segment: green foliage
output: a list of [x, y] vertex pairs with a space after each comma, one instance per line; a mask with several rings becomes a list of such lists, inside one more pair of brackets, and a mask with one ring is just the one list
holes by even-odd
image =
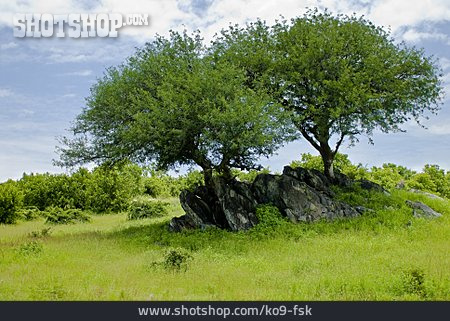
[[169, 269], [167, 270], [182, 271], [180, 270], [186, 271], [188, 267], [188, 264], [192, 257], [189, 253], [189, 252], [184, 249], [180, 248], [173, 248], [167, 250], [164, 256], [163, 264], [164, 268]]
[[416, 295], [424, 299], [427, 295], [427, 290], [425, 284], [425, 272], [421, 269], [411, 269], [404, 272], [402, 276], [402, 289], [404, 293], [409, 294]]
[[43, 245], [41, 242], [35, 241], [31, 241], [21, 245], [19, 249], [19, 253], [24, 256], [28, 256], [39, 255], [43, 250]]
[[[342, 173], [346, 175], [352, 179], [368, 179], [367, 169], [360, 163], [356, 165], [352, 164], [347, 155], [345, 154], [337, 153], [335, 156], [333, 165], [335, 170]], [[289, 166], [293, 167], [291, 168], [301, 167], [309, 169], [315, 169], [323, 172], [324, 166], [322, 157], [318, 156], [314, 156], [309, 153], [303, 153], [301, 156], [301, 160], [295, 160], [291, 162]]]
[[57, 207], [65, 209], [69, 209], [74, 208], [84, 210], [91, 210], [98, 213], [104, 212], [125, 210], [134, 196], [141, 194], [143, 189], [142, 182], [142, 170], [139, 166], [131, 164], [125, 164], [125, 165], [112, 168], [104, 167], [97, 167], [91, 172], [85, 169], [80, 169], [71, 175], [63, 174], [25, 174], [17, 184], [23, 192], [24, 196], [24, 205], [29, 208], [34, 207], [42, 211], [49, 207]]
[[9, 181], [0, 185], [0, 224], [10, 224], [14, 223], [20, 216], [16, 212], [22, 207], [23, 201], [23, 194], [15, 182]]
[[258, 219], [258, 224], [252, 229], [250, 233], [258, 238], [265, 238], [269, 236], [273, 236], [281, 227], [286, 225], [288, 221], [281, 214], [277, 207], [270, 205], [259, 205], [256, 210], [256, 215]]
[[[418, 173], [403, 166], [390, 163], [386, 163], [379, 167], [374, 166], [369, 169], [360, 164], [353, 165], [346, 154], [336, 153], [334, 166], [336, 170], [346, 175], [353, 180], [366, 179], [376, 183], [382, 186], [386, 189], [391, 190], [394, 188], [403, 187], [434, 193], [443, 197], [450, 198], [450, 172], [446, 172], [437, 165], [425, 165], [422, 172]], [[301, 155], [301, 160], [291, 161], [290, 167], [300, 167], [321, 170], [323, 169], [323, 162], [321, 156], [314, 156], [308, 153]]]
[[46, 214], [46, 223], [53, 224], [73, 224], [77, 222], [85, 223], [86, 222], [90, 222], [91, 220], [90, 216], [81, 210], [79, 209], [69, 209], [65, 210], [57, 207], [49, 207], [45, 210]]
[[251, 183], [254, 181], [257, 175], [264, 173], [268, 174], [271, 171], [267, 168], [263, 168], [265, 169], [259, 170], [253, 169], [249, 171], [247, 171], [233, 170], [233, 176], [234, 176], [240, 180], [243, 181]]
[[139, 195], [142, 191], [142, 184], [141, 179], [142, 171], [137, 165], [128, 165], [120, 168], [97, 167], [93, 172], [86, 192], [88, 196], [87, 199], [87, 204], [85, 208], [99, 213], [104, 212], [117, 212], [126, 210], [133, 197]]
[[345, 139], [353, 146], [362, 134], [370, 138], [376, 128], [384, 132], [399, 131], [401, 125], [411, 119], [418, 121], [428, 112], [436, 113], [442, 98], [443, 90], [440, 71], [434, 58], [425, 56], [424, 51], [402, 44], [396, 44], [388, 32], [362, 17], [339, 15], [333, 15], [326, 11], [321, 13], [317, 9], [307, 11], [303, 16], [287, 21], [281, 20], [271, 27], [260, 21], [248, 24], [244, 29], [234, 25], [223, 31], [215, 43], [219, 54], [246, 71], [247, 85], [251, 88], [265, 88], [274, 101], [281, 102], [301, 135], [320, 153], [324, 161], [325, 175], [333, 177], [333, 158]]
[[158, 201], [144, 201], [136, 201], [132, 202], [129, 208], [128, 213], [128, 219], [131, 220], [160, 217], [168, 215], [168, 211], [167, 208], [170, 204], [166, 202]]
[[[116, 68], [108, 69], [104, 77], [93, 87], [85, 109], [77, 118], [73, 131], [75, 138], [62, 138], [63, 147], [59, 149], [61, 157], [60, 165], [69, 166], [94, 161], [98, 163], [117, 162], [126, 158], [140, 163], [155, 162], [158, 168], [165, 169], [181, 165], [198, 165], [204, 170], [205, 184], [209, 183], [213, 171], [228, 177], [231, 168], [252, 169], [260, 156], [269, 156], [291, 136], [289, 120], [278, 103], [272, 101], [265, 91], [245, 87], [246, 75], [243, 70], [212, 52], [204, 44], [198, 33], [192, 34], [171, 32], [169, 38], [157, 36], [155, 40], [139, 50], [123, 64]], [[150, 189], [155, 188], [150, 181]]]
[[41, 230], [31, 231], [29, 235], [33, 238], [40, 238], [50, 236], [52, 227], [48, 227], [46, 228], [42, 228]]
[[444, 197], [450, 198], [450, 172], [444, 173], [446, 172], [437, 165], [432, 165], [426, 164], [423, 169], [424, 172], [413, 175], [406, 185], [410, 188], [412, 188], [430, 192], [435, 193]]
[[18, 217], [23, 220], [27, 221], [31, 221], [43, 216], [43, 213], [45, 213], [35, 206], [28, 206], [20, 209], [17, 212]]

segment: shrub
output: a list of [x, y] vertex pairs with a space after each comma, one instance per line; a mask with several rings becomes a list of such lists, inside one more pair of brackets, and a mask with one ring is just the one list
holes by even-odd
[[40, 230], [30, 232], [29, 236], [33, 237], [34, 238], [46, 237], [50, 235], [51, 233], [51, 227], [47, 227]]
[[272, 234], [276, 233], [277, 228], [286, 225], [287, 219], [282, 216], [278, 208], [272, 205], [259, 205], [256, 210], [256, 215], [258, 219], [258, 224], [250, 231], [257, 237], [265, 237]]
[[17, 184], [11, 181], [5, 182], [7, 183], [0, 184], [0, 223], [6, 224], [10, 224], [14, 223], [19, 217], [17, 211], [22, 207], [23, 203], [23, 194], [17, 186]]
[[43, 244], [37, 241], [30, 241], [32, 242], [28, 242], [20, 246], [19, 251], [20, 254], [26, 256], [35, 255], [40, 254], [43, 250]]
[[131, 203], [128, 214], [128, 219], [131, 220], [160, 217], [164, 216], [168, 214], [167, 208], [170, 204], [166, 202], [156, 201], [136, 201]]
[[232, 172], [234, 176], [236, 176], [239, 180], [251, 183], [256, 179], [256, 176], [263, 173], [268, 174], [270, 173], [270, 170], [268, 168], [264, 168], [261, 170], [251, 170], [246, 172], [234, 169]]
[[193, 258], [192, 257], [186, 250], [179, 248], [172, 248], [174, 249], [169, 249], [166, 253], [164, 257], [163, 265], [165, 269], [178, 271], [182, 270], [186, 271], [188, 266], [189, 261]]
[[92, 173], [90, 182], [87, 188], [87, 193], [88, 197], [87, 201], [86, 208], [98, 213], [107, 212], [117, 212], [126, 210], [131, 202], [132, 198], [142, 193], [143, 189], [141, 178], [142, 178], [142, 171], [140, 167], [136, 165], [129, 164], [117, 168], [97, 167]]
[[46, 223], [55, 224], [72, 224], [78, 222], [90, 222], [91, 220], [90, 216], [86, 214], [86, 213], [79, 209], [72, 209], [64, 210], [60, 208], [56, 207], [50, 207], [46, 209], [47, 216]]
[[419, 269], [411, 269], [404, 272], [402, 276], [402, 282], [403, 292], [409, 294], [416, 295], [423, 298], [427, 296], [427, 293], [425, 283], [425, 274], [423, 270]]
[[35, 206], [29, 206], [22, 208], [19, 210], [17, 212], [18, 217], [23, 220], [27, 221], [31, 221], [36, 219], [40, 217], [45, 215], [45, 213], [41, 211]]

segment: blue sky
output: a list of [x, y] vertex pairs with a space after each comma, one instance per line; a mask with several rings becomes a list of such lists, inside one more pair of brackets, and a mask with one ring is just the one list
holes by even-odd
[[[214, 34], [231, 23], [244, 23], [260, 17], [271, 23], [281, 15], [288, 18], [300, 15], [309, 7], [327, 8], [335, 13], [363, 14], [376, 24], [390, 28], [396, 41], [403, 41], [412, 46], [423, 47], [427, 55], [433, 55], [439, 58], [444, 74], [443, 79], [446, 91], [450, 92], [450, 1], [446, 0], [344, 0], [340, 1], [322, 0], [275, 0], [271, 1], [243, 0], [164, 0], [156, 1], [134, 0], [61, 1], [53, 0], [0, 0], [0, 181], [20, 178], [24, 172], [60, 172], [64, 170], [52, 166], [52, 160], [58, 156], [54, 153], [57, 142], [55, 137], [65, 134], [75, 116], [81, 112], [90, 88], [108, 66], [117, 65], [157, 33], [164, 35], [171, 29], [200, 29], [206, 39], [211, 39]], [[447, 94], [438, 116], [430, 116], [430, 120], [423, 122], [429, 129], [422, 129], [414, 123], [409, 123], [404, 126], [408, 133], [387, 134], [375, 133], [373, 146], [363, 137], [355, 147], [349, 148], [344, 145], [341, 151], [348, 154], [351, 160], [370, 166], [392, 161], [419, 170], [425, 163], [435, 163], [450, 171], [450, 100]], [[85, 39], [63, 38], [13, 38], [12, 16], [16, 13], [113, 13], [145, 13], [150, 15], [150, 26], [126, 27], [121, 29], [118, 38], [97, 38]], [[316, 153], [304, 139], [282, 148], [273, 158], [260, 160], [263, 164], [277, 171], [304, 152]]]

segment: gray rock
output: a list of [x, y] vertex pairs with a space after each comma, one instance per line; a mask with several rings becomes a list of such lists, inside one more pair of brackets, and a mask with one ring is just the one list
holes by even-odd
[[330, 182], [323, 173], [317, 170], [313, 169], [307, 169], [299, 167], [294, 169], [289, 166], [285, 166], [283, 170], [283, 175], [289, 176], [294, 178], [300, 181], [305, 183], [316, 190], [326, 193], [327, 195], [334, 196], [334, 193], [330, 189]]
[[252, 227], [257, 224], [258, 221], [255, 212], [258, 204], [251, 191], [249, 184], [243, 182], [235, 181], [227, 182], [223, 179], [215, 177], [214, 182], [215, 191], [220, 209], [224, 216], [229, 226], [233, 231], [244, 230]]
[[285, 175], [280, 175], [262, 174], [257, 176], [252, 187], [258, 203], [263, 204], [272, 204], [279, 208], [280, 212], [294, 222], [304, 221], [308, 222], [317, 220], [322, 218], [331, 219], [342, 217], [352, 217], [360, 215], [354, 208], [344, 203], [333, 200], [323, 192], [318, 191], [307, 184], [291, 176]]
[[414, 201], [406, 200], [406, 204], [413, 209], [413, 216], [415, 217], [432, 218], [441, 217], [442, 215], [423, 203], [418, 201]]
[[[213, 178], [213, 186], [210, 190], [205, 187], [198, 187], [193, 192], [183, 191], [180, 196], [180, 202], [186, 214], [181, 217], [172, 219], [169, 225], [170, 231], [179, 231], [192, 228], [203, 228], [209, 226], [214, 226], [235, 231], [244, 230], [255, 226], [258, 222], [255, 212], [258, 205], [263, 204], [271, 204], [277, 207], [283, 215], [287, 217], [293, 222], [309, 222], [321, 219], [332, 219], [348, 217], [355, 217], [371, 210], [361, 207], [353, 207], [347, 204], [333, 199], [333, 193], [330, 188], [331, 182], [319, 171], [300, 168], [293, 168], [286, 166], [282, 175], [262, 174], [258, 175], [252, 184], [235, 180], [227, 181], [219, 177]], [[356, 183], [346, 176], [338, 173], [336, 181], [342, 186], [351, 186]], [[357, 182], [364, 188], [384, 191], [383, 187], [368, 181]]]
[[371, 181], [363, 179], [360, 180], [356, 181], [356, 183], [358, 183], [361, 188], [368, 190], [375, 191], [383, 193], [387, 195], [389, 195], [391, 194], [380, 185]]

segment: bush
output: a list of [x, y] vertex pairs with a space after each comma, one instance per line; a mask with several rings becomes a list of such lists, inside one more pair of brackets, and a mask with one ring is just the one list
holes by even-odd
[[19, 217], [17, 211], [22, 207], [23, 203], [23, 194], [17, 186], [17, 184], [11, 181], [5, 182], [7, 183], [0, 184], [0, 223], [7, 224], [13, 224]]
[[46, 223], [55, 224], [72, 224], [78, 222], [90, 222], [91, 220], [90, 216], [86, 214], [86, 213], [79, 209], [72, 209], [64, 210], [60, 208], [56, 207], [50, 207], [45, 210], [47, 216]]
[[163, 267], [169, 270], [174, 270], [178, 271], [182, 270], [186, 271], [188, 266], [189, 261], [193, 258], [192, 257], [186, 250], [179, 248], [175, 248], [173, 249], [169, 249], [164, 256]]
[[126, 210], [132, 198], [142, 193], [142, 170], [139, 166], [130, 164], [114, 167], [115, 168], [99, 167], [90, 172], [86, 169], [80, 169], [71, 175], [63, 174], [25, 174], [19, 182], [20, 187], [24, 193], [24, 202], [27, 207], [33, 206], [42, 211], [48, 207], [57, 207], [65, 209], [71, 209], [91, 210], [95, 212], [99, 212], [119, 211]]
[[142, 171], [140, 167], [136, 165], [129, 164], [117, 168], [97, 167], [92, 173], [89, 184], [87, 188], [87, 203], [85, 208], [98, 213], [126, 211], [132, 199], [143, 192], [142, 177]]
[[31, 221], [36, 219], [45, 215], [45, 213], [35, 206], [27, 206], [17, 211], [17, 214], [20, 219], [27, 221]]
[[275, 233], [278, 227], [285, 226], [288, 222], [288, 220], [282, 216], [278, 208], [272, 205], [259, 205], [256, 210], [256, 215], [258, 219], [258, 224], [254, 228], [250, 230], [255, 236], [260, 237], [266, 237]]
[[419, 269], [411, 269], [404, 272], [402, 276], [402, 289], [404, 293], [409, 294], [416, 295], [423, 298], [427, 296], [427, 293], [425, 283], [425, 274], [423, 270]]
[[43, 247], [42, 243], [35, 241], [31, 241], [20, 246], [19, 251], [20, 254], [24, 256], [38, 255], [39, 254], [43, 251]]
[[166, 202], [156, 201], [134, 201], [130, 206], [128, 214], [128, 219], [131, 220], [160, 217], [164, 216], [168, 214], [167, 208], [170, 204]]

